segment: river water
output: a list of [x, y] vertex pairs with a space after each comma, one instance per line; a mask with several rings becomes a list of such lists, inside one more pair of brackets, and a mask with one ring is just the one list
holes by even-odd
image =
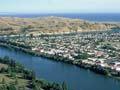
[[112, 78], [107, 77], [102, 75], [96, 74], [88, 70], [85, 70], [75, 66], [74, 65], [66, 64], [65, 63], [52, 61], [45, 58], [37, 57], [29, 55], [19, 51], [12, 50], [2, 47], [0, 47], [0, 57], [8, 56], [16, 60], [22, 64], [27, 68], [31, 70], [34, 70], [38, 78], [42, 78], [51, 82], [56, 81], [54, 82], [62, 83], [64, 80], [67, 83], [70, 90], [120, 90], [120, 81]]

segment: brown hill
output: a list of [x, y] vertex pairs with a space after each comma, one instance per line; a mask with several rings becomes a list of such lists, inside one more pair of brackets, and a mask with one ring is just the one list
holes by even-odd
[[0, 17], [0, 34], [20, 34], [24, 33], [29, 34], [31, 33], [36, 34], [53, 34], [62, 33], [79, 32], [96, 31], [100, 31], [109, 30], [112, 28], [118, 27], [120, 26], [116, 24], [106, 23], [95, 23], [83, 20], [77, 19], [73, 19], [60, 17], [56, 17], [50, 16], [52, 17], [43, 17], [39, 18], [41, 17], [35, 18], [26, 18], [10, 17]]

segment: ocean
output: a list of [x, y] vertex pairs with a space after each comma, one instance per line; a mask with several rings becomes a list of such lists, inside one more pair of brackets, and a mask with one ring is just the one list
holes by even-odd
[[5, 14], [0, 14], [0, 16], [5, 16], [6, 17], [7, 16], [16, 17], [31, 18], [38, 17], [53, 16], [63, 17], [77, 19], [82, 19], [90, 21], [101, 22], [120, 22], [120, 13], [96, 13], [98, 14], [94, 13], [90, 13], [86, 14], [88, 13], [83, 14], [77, 13], [71, 13], [67, 14], [69, 13], [65, 14], [61, 13], [62, 14], [11, 14], [3, 15]]

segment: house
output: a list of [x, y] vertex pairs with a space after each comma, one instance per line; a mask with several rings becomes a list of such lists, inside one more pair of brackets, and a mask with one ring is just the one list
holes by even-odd
[[98, 59], [96, 58], [88, 58], [88, 61], [90, 61], [94, 62]]
[[118, 61], [114, 62], [112, 62], [111, 65], [110, 63], [111, 69], [113, 69], [120, 72], [120, 62]]
[[95, 61], [95, 62], [99, 64], [101, 64], [105, 63], [106, 59], [102, 58], [100, 58]]
[[104, 52], [100, 51], [95, 51], [95, 56], [98, 57], [104, 56]]

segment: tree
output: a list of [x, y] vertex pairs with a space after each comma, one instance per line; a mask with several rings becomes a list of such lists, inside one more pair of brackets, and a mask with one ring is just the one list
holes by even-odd
[[12, 72], [10, 74], [11, 77], [16, 78], [16, 73]]
[[3, 73], [7, 71], [6, 70], [3, 66], [0, 71], [1, 72]]
[[2, 84], [5, 84], [5, 78], [2, 78]]
[[2, 59], [7, 60], [9, 60], [9, 58], [10, 57], [6, 56]]
[[8, 90], [7, 87], [7, 85], [5, 84], [0, 86], [0, 90]]
[[30, 38], [33, 38], [33, 34], [30, 34]]
[[31, 71], [31, 76], [32, 80], [36, 80], [35, 72], [33, 71]]
[[17, 90], [14, 84], [10, 84], [8, 87], [8, 90]]
[[62, 84], [62, 89], [64, 90], [68, 90], [67, 87], [65, 80]]
[[15, 85], [19, 84], [18, 83], [18, 79], [16, 77], [15, 81]]
[[74, 58], [79, 59], [86, 59], [90, 56], [86, 53], [79, 53], [78, 56], [74, 56]]

